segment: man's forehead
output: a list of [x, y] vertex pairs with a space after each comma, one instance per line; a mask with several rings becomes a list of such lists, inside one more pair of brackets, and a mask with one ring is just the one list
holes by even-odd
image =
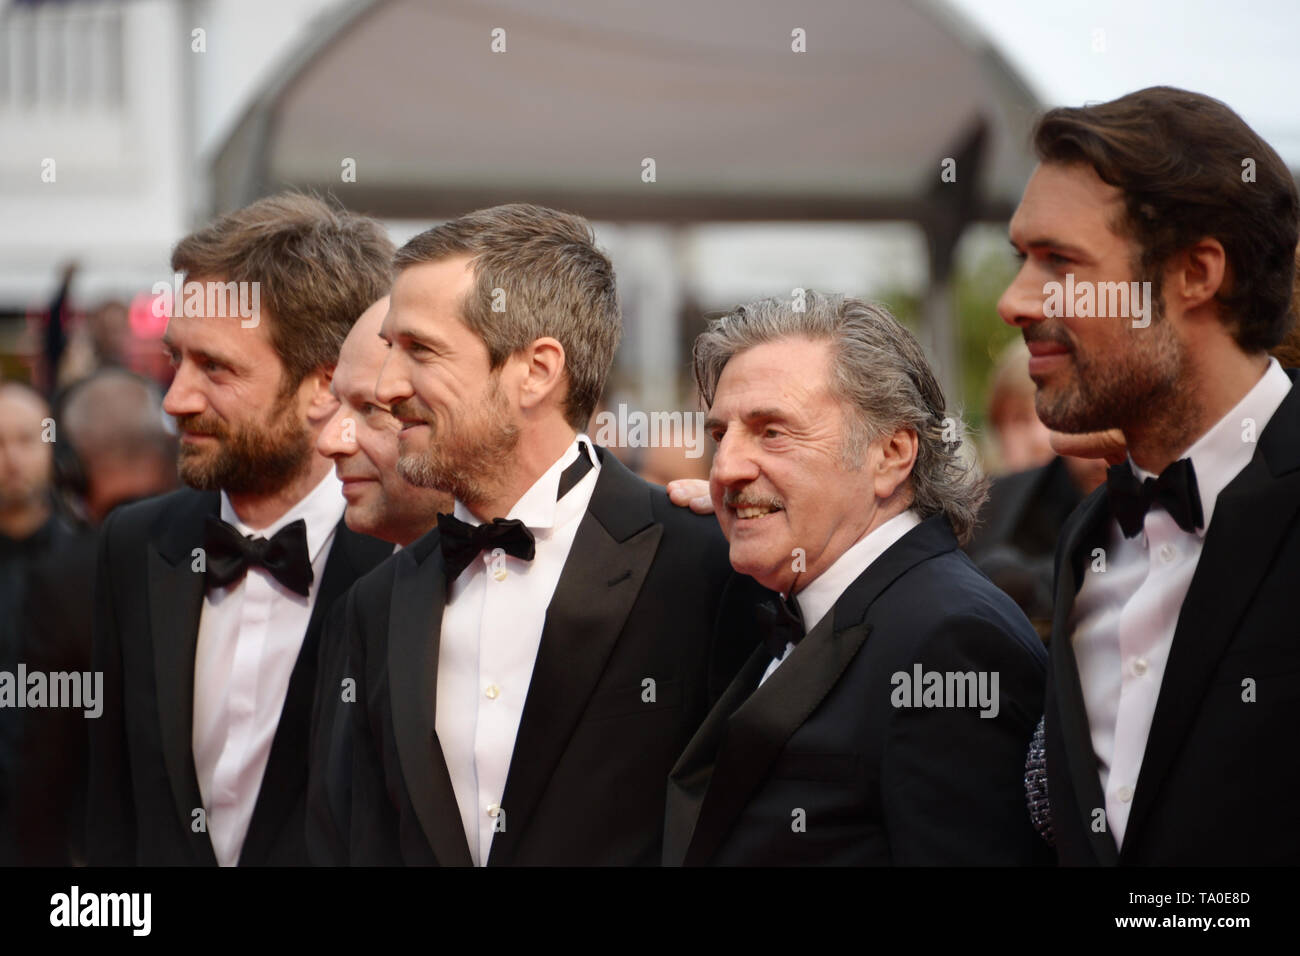
[[1043, 163], [1036, 168], [1027, 185], [1022, 199], [1011, 220], [1011, 233], [1030, 228], [1046, 228], [1052, 225], [1051, 220], [1066, 214], [1077, 216], [1084, 214], [1088, 220], [1108, 221], [1113, 213], [1112, 208], [1123, 203], [1123, 193], [1118, 188], [1104, 182], [1090, 165], [1083, 163]]
[[472, 286], [474, 275], [470, 257], [459, 256], [432, 262], [420, 263], [406, 267], [395, 278], [391, 294], [392, 306], [389, 317], [385, 322], [385, 329], [390, 327], [393, 314], [414, 310], [422, 313], [441, 312], [457, 316], [465, 296]]
[[375, 399], [375, 389], [382, 367], [386, 349], [383, 341], [375, 335], [367, 339], [355, 342], [348, 341], [341, 352], [332, 380], [332, 390], [337, 397], [345, 398], [359, 397], [372, 403]]

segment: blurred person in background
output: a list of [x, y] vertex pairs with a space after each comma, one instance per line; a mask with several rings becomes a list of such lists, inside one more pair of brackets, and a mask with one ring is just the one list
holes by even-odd
[[981, 511], [980, 524], [966, 549], [979, 568], [1017, 602], [1040, 635], [1046, 639], [1051, 627], [1053, 562], [1060, 528], [1082, 499], [1105, 480], [1105, 465], [1090, 458], [1062, 457], [1053, 452], [1048, 428], [1039, 420], [1034, 404], [1035, 386], [1029, 374], [1029, 351], [1021, 341], [1006, 348], [994, 373], [989, 399], [989, 417], [998, 455], [1007, 472], [993, 481], [988, 500]]
[[[21, 620], [21, 657], [30, 672], [85, 672], [91, 670], [92, 604], [99, 525], [118, 505], [170, 491], [176, 486], [176, 439], [165, 426], [161, 392], [154, 383], [121, 369], [108, 367], [67, 388], [58, 401], [55, 483], [62, 501], [79, 520], [78, 526], [30, 568]], [[25, 710], [17, 752], [19, 780], [14, 811], [18, 864], [53, 866], [85, 863], [85, 803], [88, 751], [88, 723], [81, 710], [66, 708]]]
[[83, 380], [101, 368], [122, 367], [127, 364], [128, 343], [131, 337], [127, 306], [119, 300], [107, 300], [88, 312], [72, 330], [58, 364], [57, 384], [61, 387]]
[[[53, 511], [51, 492], [55, 431], [48, 427], [52, 421], [48, 403], [33, 387], [16, 382], [1, 382], [0, 387], [0, 671], [14, 673], [22, 655], [22, 629], [19, 620], [32, 566], [71, 534], [67, 526]], [[18, 784], [17, 753], [23, 710], [7, 705], [0, 708], [0, 864], [15, 863], [14, 807]]]

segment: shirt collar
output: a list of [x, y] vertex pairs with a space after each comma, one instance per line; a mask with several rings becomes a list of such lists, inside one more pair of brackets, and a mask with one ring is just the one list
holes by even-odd
[[[579, 442], [585, 443], [588, 455], [593, 465], [592, 471], [597, 472], [601, 468], [591, 440], [585, 433], [578, 433], [565, 451], [530, 487], [511, 509], [506, 519], [519, 519], [530, 529], [542, 530], [555, 527], [558, 506], [557, 495], [561, 475], [565, 469], [577, 459], [580, 453]], [[453, 516], [467, 523], [477, 525], [482, 523], [458, 498], [454, 505]]]
[[[1260, 379], [1241, 400], [1185, 452], [1177, 457], [1191, 459], [1205, 522], [1196, 532], [1202, 538], [1208, 529], [1218, 496], [1252, 459], [1260, 436], [1292, 386], [1290, 379], [1275, 358], [1270, 357], [1268, 366]], [[1136, 465], [1130, 456], [1127, 462], [1140, 480], [1156, 476]]]
[[226, 492], [221, 490], [220, 514], [221, 519], [234, 527], [242, 534], [270, 538], [283, 527], [300, 518], [306, 523], [309, 558], [313, 562], [334, 531], [346, 508], [346, 501], [342, 495], [342, 485], [332, 467], [314, 489], [294, 504], [292, 508], [265, 529], [253, 530], [243, 523], [236, 514]]
[[851, 584], [883, 553], [906, 534], [922, 522], [916, 510], [909, 509], [888, 520], [861, 538], [838, 558], [831, 566], [797, 593], [795, 597], [808, 632], [825, 616]]

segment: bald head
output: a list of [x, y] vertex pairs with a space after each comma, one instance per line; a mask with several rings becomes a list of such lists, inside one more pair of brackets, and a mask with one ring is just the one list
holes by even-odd
[[418, 488], [406, 482], [397, 472], [399, 423], [377, 399], [374, 390], [388, 348], [378, 333], [388, 309], [388, 296], [376, 301], [360, 316], [343, 343], [330, 388], [339, 401], [339, 408], [320, 434], [316, 450], [334, 460], [347, 502], [345, 521], [350, 529], [406, 546], [436, 525], [436, 513], [452, 511], [452, 496], [438, 490]]
[[153, 383], [122, 369], [106, 368], [73, 387], [62, 407], [60, 420], [61, 438], [69, 441], [83, 465], [86, 476], [85, 517], [97, 525], [120, 503], [164, 493], [177, 486], [177, 442], [165, 427], [161, 393]]

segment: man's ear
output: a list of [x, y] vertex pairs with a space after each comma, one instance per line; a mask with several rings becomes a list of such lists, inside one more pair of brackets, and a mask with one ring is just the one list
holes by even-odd
[[1212, 237], [1205, 237], [1186, 249], [1175, 259], [1174, 284], [1171, 290], [1182, 302], [1185, 311], [1194, 310], [1213, 300], [1217, 293], [1231, 285], [1231, 273], [1224, 248], [1218, 240]]
[[908, 480], [915, 464], [919, 444], [916, 432], [909, 428], [901, 428], [878, 440], [878, 454], [869, 458], [876, 500], [887, 500]]
[[557, 392], [565, 383], [566, 357], [564, 349], [558, 340], [552, 337], [543, 337], [535, 340], [514, 356], [519, 362], [518, 384], [520, 405], [525, 410], [538, 407], [552, 396], [561, 397]]
[[335, 369], [333, 364], [313, 371], [306, 376], [300, 386], [299, 395], [306, 403], [306, 414], [312, 422], [323, 423], [331, 417], [339, 406], [339, 399], [331, 392], [330, 387]]

